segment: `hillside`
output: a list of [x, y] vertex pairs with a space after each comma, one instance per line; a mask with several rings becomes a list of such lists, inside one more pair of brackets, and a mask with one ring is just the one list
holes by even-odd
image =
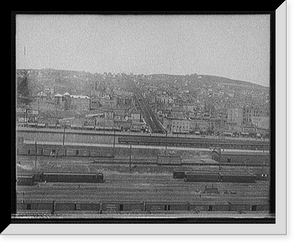
[[256, 92], [268, 92], [270, 88], [249, 82], [210, 75], [196, 75], [198, 74], [184, 75], [154, 74], [150, 75], [138, 75], [119, 73], [118, 74], [106, 73], [101, 74], [97, 73], [92, 73], [81, 71], [60, 70], [50, 69], [29, 69], [31, 70], [17, 69], [17, 77], [18, 83], [26, 74], [28, 78], [28, 86], [32, 96], [33, 96], [45, 88], [53, 88], [56, 93], [61, 93], [68, 92], [71, 94], [81, 94], [90, 95], [95, 86], [100, 87], [107, 93], [111, 92], [112, 88], [127, 89], [129, 88], [130, 83], [134, 81], [140, 83], [140, 85], [157, 87], [169, 91], [176, 90], [174, 91], [187, 90], [191, 92], [201, 89], [211, 89], [215, 92], [219, 92], [223, 91], [228, 93], [237, 94], [240, 92], [246, 91], [254, 96]]
[[203, 84], [209, 84], [207, 85], [216, 84], [220, 84], [229, 86], [250, 88], [248, 87], [254, 88], [269, 89], [269, 87], [264, 86], [250, 82], [239, 80], [232, 79], [218, 76], [208, 75], [200, 75], [196, 74], [188, 75], [181, 75], [161, 74], [152, 74], [150, 79], [162, 80], [166, 80], [170, 79], [182, 81], [183, 80], [188, 80], [197, 81]]

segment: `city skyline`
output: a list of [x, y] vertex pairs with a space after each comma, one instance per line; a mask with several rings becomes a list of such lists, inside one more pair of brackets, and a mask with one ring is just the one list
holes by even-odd
[[269, 15], [133, 15], [49, 15], [17, 15], [16, 22], [16, 69], [38, 69], [49, 68], [65, 70], [84, 71], [94, 73], [106, 73], [161, 74], [188, 75], [186, 74], [212, 75], [269, 86], [270, 34]]

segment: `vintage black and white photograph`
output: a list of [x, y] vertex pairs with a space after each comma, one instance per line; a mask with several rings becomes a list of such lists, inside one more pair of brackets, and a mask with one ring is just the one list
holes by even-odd
[[275, 222], [274, 191], [272, 184], [272, 173], [275, 161], [272, 157], [272, 93], [272, 60], [272, 17], [269, 13], [241, 14], [129, 14], [24, 14], [16, 14], [16, 78], [15, 83], [16, 119], [16, 206], [12, 218], [38, 220], [94, 220], [114, 223], [128, 221], [143, 223], [148, 220], [187, 223], [222, 219], [233, 220], [265, 220], [269, 223]]

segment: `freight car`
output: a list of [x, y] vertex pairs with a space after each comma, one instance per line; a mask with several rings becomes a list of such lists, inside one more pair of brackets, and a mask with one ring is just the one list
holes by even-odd
[[267, 199], [248, 202], [242, 199], [237, 199], [232, 201], [222, 200], [199, 202], [133, 202], [75, 202], [53, 201], [45, 201], [31, 202], [17, 201], [17, 212], [26, 211], [33, 211], [37, 212], [41, 211], [45, 212], [49, 212], [53, 214], [56, 212], [93, 212], [99, 214], [104, 214], [126, 212], [137, 212], [141, 213], [145, 212], [149, 213], [172, 212], [187, 212], [187, 211], [195, 213], [210, 211], [219, 212], [240, 212], [269, 211], [269, 205]]
[[253, 151], [223, 151], [220, 153], [216, 151], [212, 151], [211, 156], [212, 154], [212, 159], [220, 163], [221, 164], [231, 163], [250, 164], [269, 164], [270, 162], [270, 156], [269, 152]]
[[177, 169], [173, 171], [173, 178], [178, 179], [183, 179], [185, 177], [185, 173], [188, 171], [184, 169]]
[[39, 156], [62, 157], [100, 157], [111, 158], [115, 156], [112, 153], [111, 148], [99, 148], [89, 147], [75, 146], [77, 145], [71, 146], [65, 146], [44, 144], [40, 142], [39, 143], [36, 147], [34, 144], [24, 144], [20, 145], [17, 149], [17, 154], [23, 156]]
[[185, 182], [218, 182], [219, 180], [219, 174], [217, 173], [210, 172], [192, 171], [188, 171], [186, 172], [185, 173], [184, 178], [183, 178]]
[[34, 185], [34, 176], [32, 175], [21, 175], [17, 176], [17, 185], [27, 186], [31, 186]]
[[149, 212], [153, 212], [170, 211], [189, 211], [189, 203], [187, 202], [145, 202], [145, 211]]
[[71, 173], [39, 173], [34, 175], [35, 178], [40, 182], [56, 182], [75, 183], [100, 183], [104, 182], [104, 177], [102, 173], [97, 173], [95, 174], [91, 173], [87, 174]]
[[222, 182], [242, 183], [255, 183], [256, 181], [256, 176], [254, 175], [249, 174], [245, 173], [234, 173], [234, 174], [230, 172], [223, 172], [219, 173], [219, 181]]
[[[227, 182], [231, 181], [240, 180], [243, 182], [247, 182], [262, 181], [268, 181], [269, 179], [269, 173], [265, 172], [253, 172], [253, 174], [241, 174], [241, 171], [229, 171], [227, 172], [217, 172], [215, 173], [219, 173], [219, 177], [218, 181], [221, 182]], [[190, 172], [201, 173], [201, 171], [197, 171], [190, 169], [180, 169], [182, 168], [173, 170], [173, 178], [176, 179], [184, 179], [185, 177], [187, 172]]]
[[223, 140], [207, 138], [196, 138], [174, 137], [169, 137], [147, 136], [140, 136], [122, 136], [118, 137], [118, 142], [122, 144], [143, 145], [149, 145], [166, 146], [164, 145], [172, 146], [189, 147], [206, 148], [217, 147], [229, 149], [235, 149], [258, 150], [269, 150], [269, 142], [262, 141], [238, 140]]
[[241, 183], [255, 183], [257, 179], [256, 175], [252, 174], [237, 172], [231, 173], [233, 172], [220, 172], [222, 173], [203, 171], [174, 171], [173, 173], [173, 177], [176, 178], [182, 178], [186, 182], [220, 182]]
[[113, 212], [119, 212], [123, 211], [130, 212], [137, 212], [144, 211], [144, 202], [103, 202], [101, 208], [102, 211]]

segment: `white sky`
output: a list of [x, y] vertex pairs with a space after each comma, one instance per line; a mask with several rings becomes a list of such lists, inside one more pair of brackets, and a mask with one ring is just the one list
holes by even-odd
[[[17, 15], [16, 26], [16, 68], [35, 69], [47, 68], [84, 71], [95, 73], [110, 72], [114, 73], [153, 74], [159, 73], [184, 75], [193, 73], [220, 76], [247, 81], [263, 85], [269, 86], [270, 29], [269, 15]], [[26, 55], [24, 55], [24, 47], [26, 47]]]

